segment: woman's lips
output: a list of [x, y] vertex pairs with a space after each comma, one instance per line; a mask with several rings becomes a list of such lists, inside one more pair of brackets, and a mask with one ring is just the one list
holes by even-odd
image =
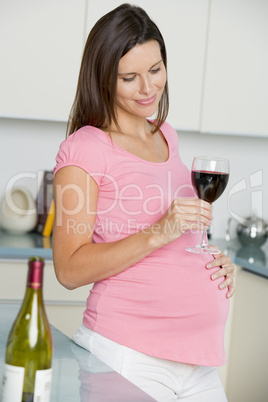
[[136, 101], [138, 104], [146, 106], [149, 105], [153, 104], [155, 101], [157, 96], [155, 94], [153, 97], [145, 99], [140, 100], [136, 100]]

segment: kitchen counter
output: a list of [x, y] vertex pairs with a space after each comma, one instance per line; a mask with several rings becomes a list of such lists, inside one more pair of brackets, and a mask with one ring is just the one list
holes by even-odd
[[0, 259], [15, 259], [27, 260], [30, 256], [35, 255], [41, 256], [46, 260], [52, 260], [52, 241], [51, 237], [44, 237], [41, 235], [36, 233], [16, 234], [12, 234], [2, 230], [0, 230]]
[[[78, 346], [69, 338], [52, 326], [52, 332], [54, 345], [53, 364], [53, 373], [51, 397], [50, 402], [107, 402], [111, 401], [116, 402], [136, 402], [140, 401], [145, 402], [149, 402], [154, 400], [134, 385], [100, 361], [95, 356]], [[5, 355], [5, 347], [9, 331], [18, 311], [18, 305], [6, 304], [0, 303], [0, 375], [2, 383], [2, 378]]]

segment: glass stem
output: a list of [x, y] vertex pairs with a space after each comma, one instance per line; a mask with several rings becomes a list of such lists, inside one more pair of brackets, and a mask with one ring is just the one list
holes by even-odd
[[203, 248], [208, 246], [208, 243], [206, 235], [206, 229], [203, 229], [202, 236], [200, 244], [200, 247]]

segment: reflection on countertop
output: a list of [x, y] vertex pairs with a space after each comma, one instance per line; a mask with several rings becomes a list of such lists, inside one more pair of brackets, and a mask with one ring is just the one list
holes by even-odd
[[[78, 346], [68, 337], [52, 326], [52, 331], [54, 348], [52, 365], [53, 371], [51, 397], [51, 402], [85, 402], [90, 401], [95, 402], [107, 401], [137, 402], [135, 401], [149, 402], [155, 400], [133, 384], [114, 371], [90, 353]], [[2, 381], [2, 377], [4, 362], [5, 346], [9, 331], [19, 309], [19, 305], [5, 304], [0, 303], [0, 378]]]

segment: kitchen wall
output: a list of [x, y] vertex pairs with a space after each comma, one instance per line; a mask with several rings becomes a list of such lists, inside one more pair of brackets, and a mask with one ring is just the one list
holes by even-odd
[[[210, 134], [195, 132], [178, 132], [181, 157], [184, 163], [190, 168], [193, 157], [198, 154], [203, 155], [211, 154], [225, 156], [230, 159], [231, 171], [229, 183], [225, 192], [214, 205], [214, 223], [212, 229], [214, 238], [224, 237], [227, 222], [232, 212], [241, 216], [248, 216], [252, 208], [258, 208], [258, 214], [262, 214], [264, 219], [268, 222], [268, 165], [267, 161], [268, 143], [268, 137], [258, 137]], [[36, 197], [38, 186], [37, 179], [29, 177], [29, 173], [37, 176], [38, 171], [53, 169], [56, 154], [60, 143], [64, 140], [66, 124], [61, 122], [0, 118], [1, 157], [0, 162], [1, 173], [0, 178], [0, 197], [4, 195], [6, 186], [11, 180], [15, 180], [17, 185], [25, 185]], [[230, 195], [230, 210], [227, 202]], [[19, 178], [22, 172], [26, 178]]]

